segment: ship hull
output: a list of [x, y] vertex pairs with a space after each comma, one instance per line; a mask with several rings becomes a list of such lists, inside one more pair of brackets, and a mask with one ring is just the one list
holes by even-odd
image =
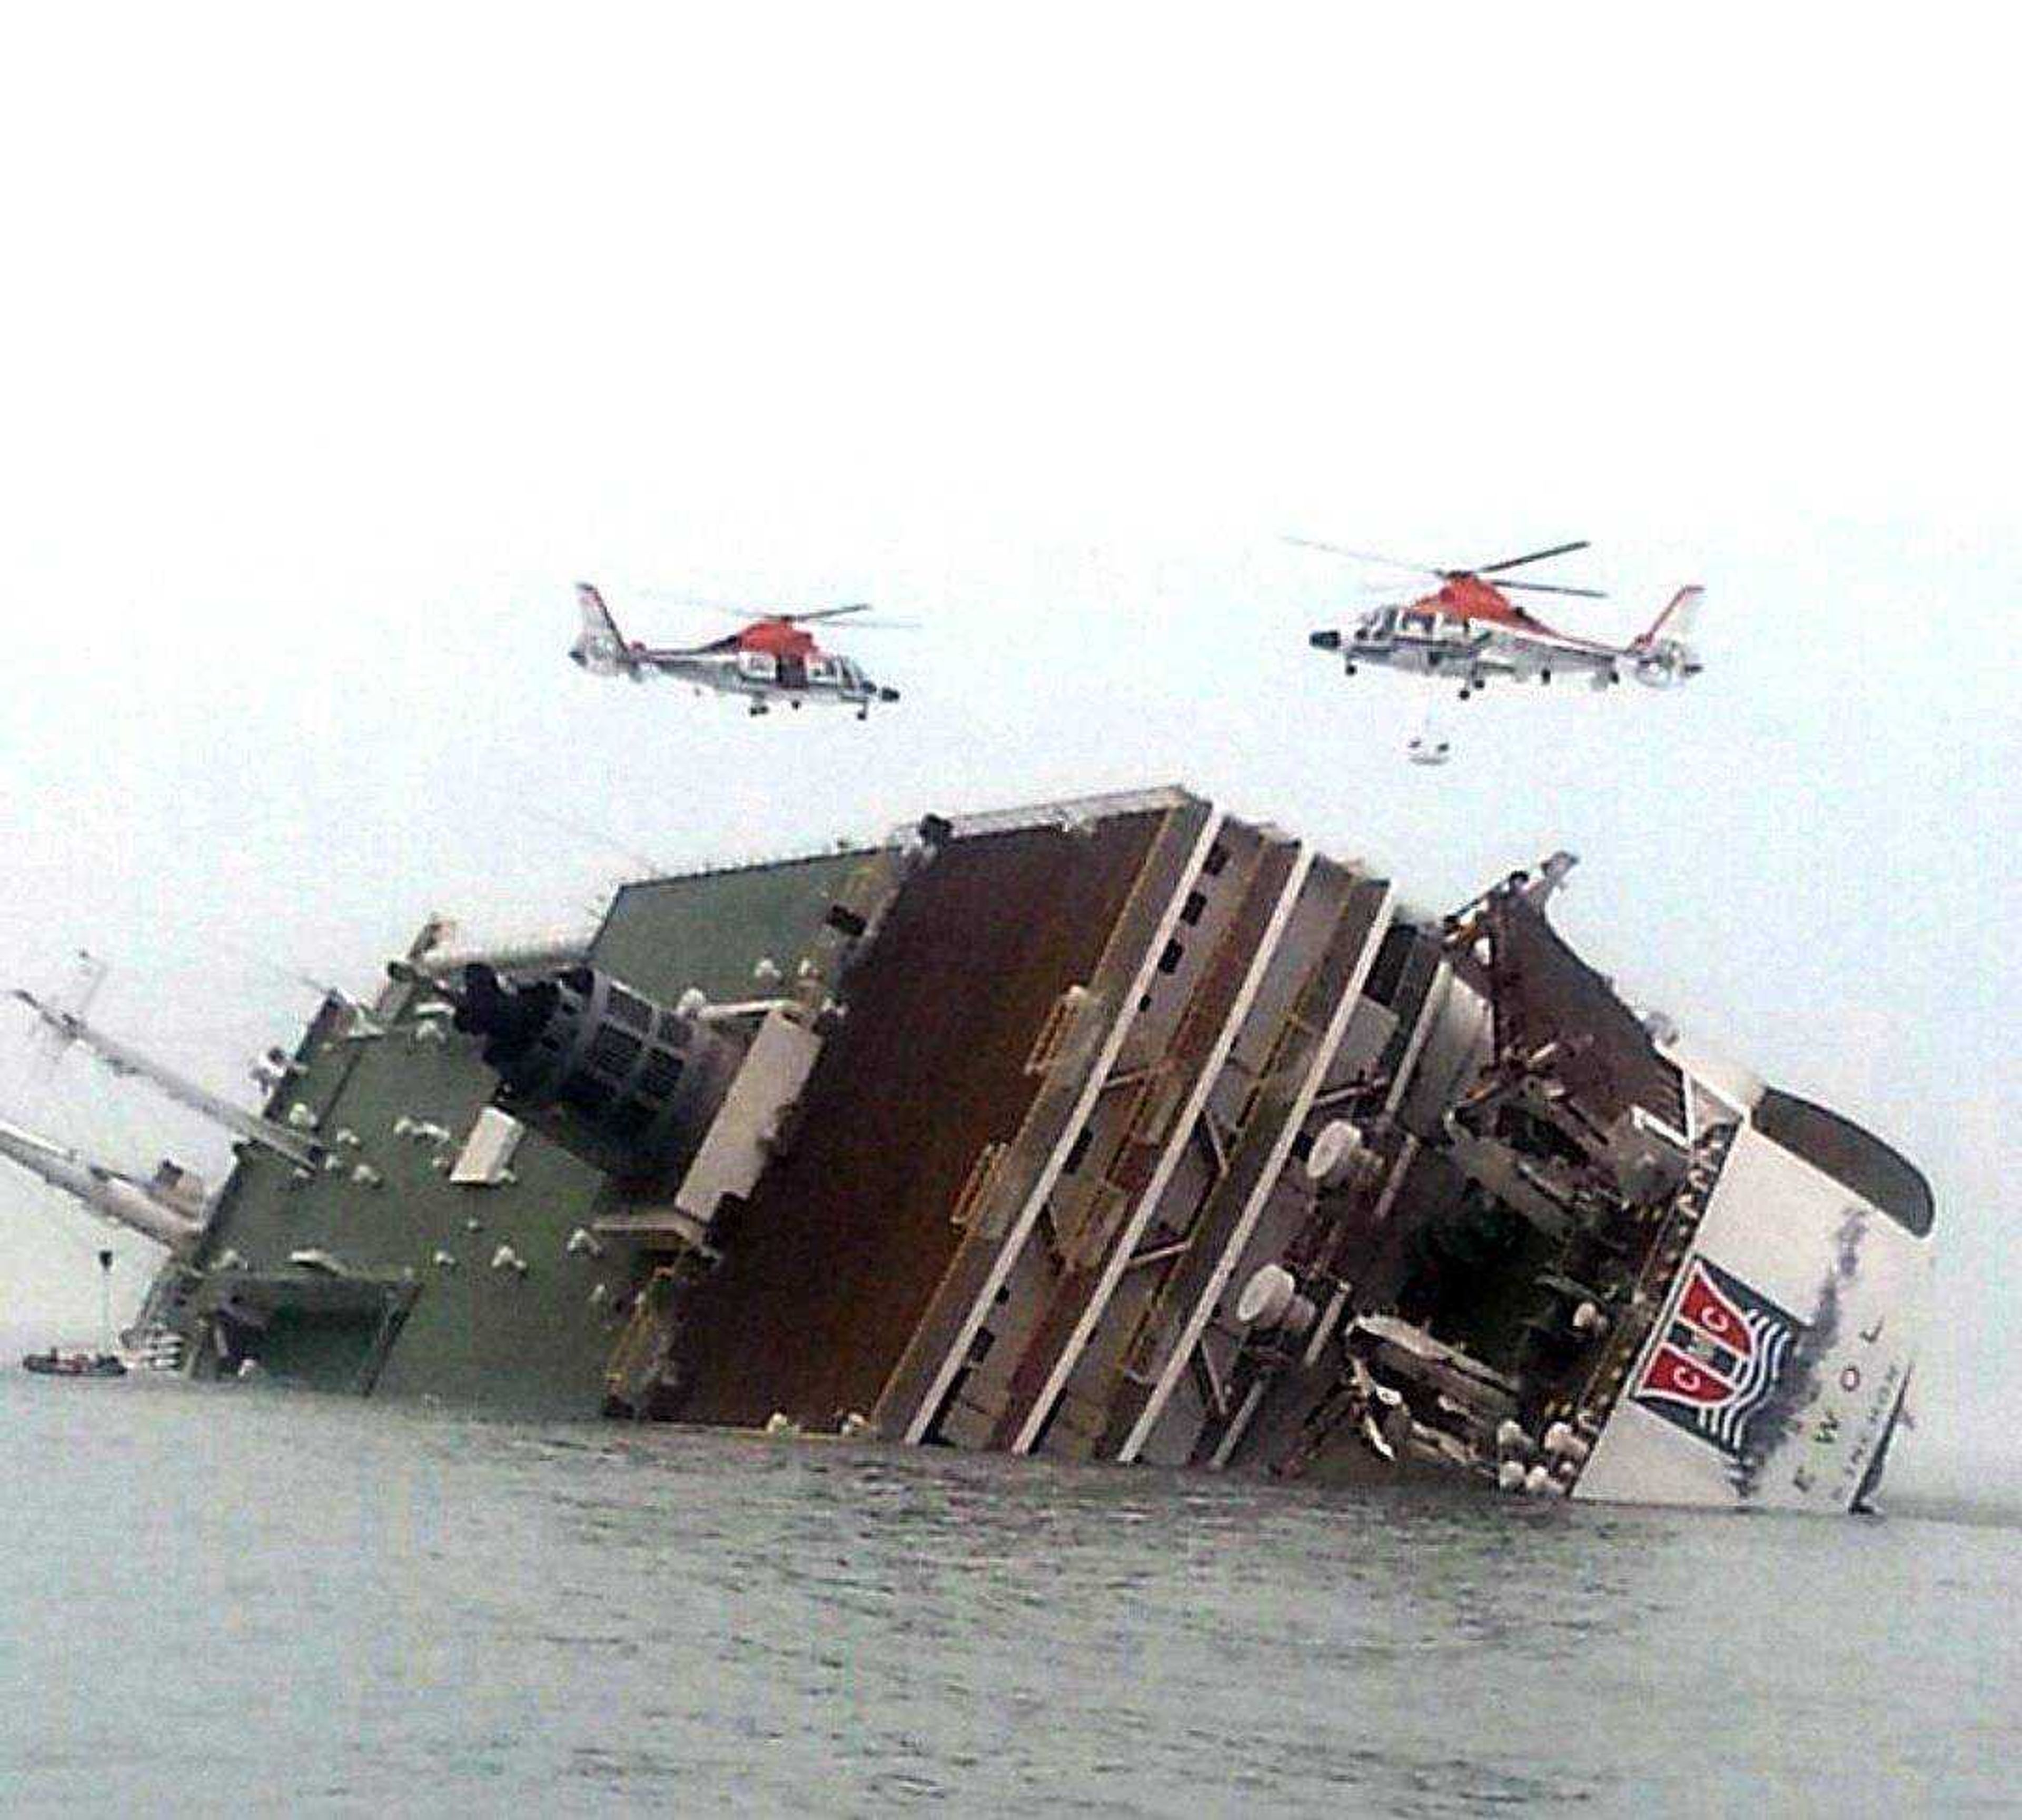
[[1388, 878], [1181, 790], [1155, 790], [921, 824], [879, 846], [628, 886], [580, 945], [446, 955], [432, 923], [366, 1017], [333, 1000], [300, 1041], [265, 1116], [314, 1142], [318, 1165], [247, 1150], [192, 1255], [164, 1270], [140, 1325], [174, 1336], [192, 1372], [543, 1413], [606, 1414], [1341, 1482], [1432, 1471], [1540, 1497], [1844, 1511], [1870, 1497], [1904, 1396], [1929, 1290], [1929, 1191], [1906, 1161], [1837, 1115], [1673, 1051], [1548, 924], [1544, 908], [1570, 861], [1511, 875], [1452, 915], [1413, 912]]

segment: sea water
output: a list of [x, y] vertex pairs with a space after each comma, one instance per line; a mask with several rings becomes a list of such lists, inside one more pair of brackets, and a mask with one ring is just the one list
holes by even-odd
[[1910, 1515], [1841, 1521], [1605, 1509], [1420, 1490], [1349, 1495], [1177, 1474], [601, 1424], [531, 1425], [242, 1387], [30, 1380], [9, 1369], [0, 1387], [0, 1811], [13, 1814], [947, 1812], [1027, 1814], [1951, 1813], [2022, 1805], [2022, 1535], [2003, 1520]]

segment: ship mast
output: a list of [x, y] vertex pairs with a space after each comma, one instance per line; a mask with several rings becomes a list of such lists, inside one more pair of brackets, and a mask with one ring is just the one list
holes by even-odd
[[0, 1120], [0, 1153], [109, 1221], [147, 1237], [180, 1255], [191, 1252], [204, 1230], [205, 1219], [164, 1198], [146, 1184], [20, 1127]]
[[47, 1004], [29, 992], [16, 988], [12, 995], [34, 1011], [44, 1024], [65, 1040], [79, 1042], [95, 1053], [115, 1074], [139, 1076], [149, 1081], [171, 1100], [302, 1168], [315, 1168], [319, 1160], [323, 1147], [281, 1125], [246, 1110], [156, 1062], [135, 1048], [97, 1029], [78, 1014]]

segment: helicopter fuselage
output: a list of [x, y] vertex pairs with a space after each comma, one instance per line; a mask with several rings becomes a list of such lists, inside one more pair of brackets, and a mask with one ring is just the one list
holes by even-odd
[[897, 701], [899, 692], [878, 685], [851, 660], [819, 651], [779, 652], [746, 647], [720, 652], [660, 658], [633, 672], [641, 676], [648, 670], [695, 686], [742, 696], [761, 707], [780, 701], [797, 708], [806, 703], [865, 709], [872, 704]]
[[874, 682], [852, 659], [823, 649], [789, 615], [762, 617], [734, 634], [693, 647], [655, 648], [623, 637], [595, 588], [582, 583], [577, 590], [582, 627], [568, 654], [578, 667], [598, 678], [625, 677], [637, 683], [655, 675], [746, 699], [753, 714], [763, 714], [777, 701], [797, 709], [808, 703], [851, 707], [863, 719], [873, 704], [898, 702], [900, 692]]
[[1596, 689], [1606, 689], [1630, 676], [1650, 687], [1675, 686], [1697, 674], [1702, 665], [1681, 640], [1647, 638], [1622, 647], [1560, 633], [1510, 605], [1498, 591], [1469, 576], [1408, 605], [1381, 607], [1366, 615], [1351, 629], [1316, 630], [1309, 641], [1316, 649], [1338, 652], [1349, 675], [1364, 663], [1456, 682], [1463, 700], [1495, 678], [1549, 684], [1556, 675], [1585, 675]]

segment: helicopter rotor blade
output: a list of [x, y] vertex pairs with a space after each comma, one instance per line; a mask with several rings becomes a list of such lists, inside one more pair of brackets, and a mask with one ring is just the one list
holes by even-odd
[[811, 623], [864, 612], [870, 610], [871, 602], [857, 602], [850, 604], [805, 612], [784, 611], [760, 616], [801, 623]]
[[[649, 588], [634, 590], [655, 601], [751, 624], [768, 622], [801, 624], [863, 614], [872, 611], [872, 602], [861, 601], [804, 611], [735, 603], [721, 599], [685, 595], [666, 590]], [[873, 620], [859, 620], [858, 624], [867, 627], [889, 623]], [[912, 622], [889, 622], [911, 628]]]
[[1296, 535], [1286, 535], [1282, 540], [1289, 544], [1319, 551], [1354, 561], [1385, 566], [1431, 578], [1444, 579], [1447, 572], [1433, 567], [1378, 554], [1354, 550], [1328, 543]]
[[[918, 621], [857, 617], [873, 611], [873, 603], [863, 601], [801, 611], [735, 604], [721, 599], [684, 595], [660, 589], [644, 588], [633, 590], [655, 601], [692, 609], [737, 622], [746, 627], [768, 623], [796, 626], [847, 617], [852, 619], [852, 630], [920, 630]], [[713, 640], [697, 645], [663, 648], [658, 654], [666, 656], [693, 655], [723, 649], [724, 640]]]
[[1500, 581], [1494, 584], [1501, 591], [1521, 590], [1597, 599], [1608, 598], [1604, 590], [1575, 586], [1545, 583], [1518, 580], [1515, 581]]
[[1588, 540], [1582, 539], [1566, 543], [1481, 566], [1467, 572], [1484, 576], [1499, 572], [1548, 558], [1582, 550], [1590, 546]]
[[747, 623], [756, 619], [834, 619], [844, 612], [868, 612], [870, 601], [852, 601], [845, 607], [819, 607], [807, 612], [796, 612], [790, 607], [761, 607], [751, 601], [738, 601], [717, 594], [680, 594], [668, 588], [633, 588], [633, 593], [671, 607], [689, 607], [697, 612], [712, 612], [719, 619], [741, 619]]
[[[763, 621], [797, 626], [860, 614], [869, 610], [870, 603], [860, 603], [850, 605], [804, 612], [778, 612], [757, 616]], [[852, 618], [848, 630], [919, 630], [919, 622], [880, 618]]]
[[646, 587], [633, 588], [629, 591], [642, 598], [664, 604], [713, 612], [727, 616], [749, 618], [759, 616], [757, 610], [720, 596], [701, 596], [659, 587]]

